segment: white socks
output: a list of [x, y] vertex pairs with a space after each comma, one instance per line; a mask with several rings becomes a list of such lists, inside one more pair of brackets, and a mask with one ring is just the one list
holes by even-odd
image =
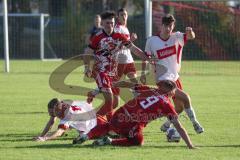
[[193, 108], [191, 107], [184, 109], [187, 115], [193, 124], [199, 123], [196, 118], [196, 116]]

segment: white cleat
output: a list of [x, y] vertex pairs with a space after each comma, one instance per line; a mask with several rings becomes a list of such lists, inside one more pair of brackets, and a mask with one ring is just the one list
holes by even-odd
[[165, 132], [171, 127], [169, 126], [164, 123], [160, 128], [160, 130], [163, 132]]
[[110, 145], [112, 141], [112, 139], [108, 137], [103, 137], [103, 138], [96, 140], [93, 142], [93, 145], [97, 146]]

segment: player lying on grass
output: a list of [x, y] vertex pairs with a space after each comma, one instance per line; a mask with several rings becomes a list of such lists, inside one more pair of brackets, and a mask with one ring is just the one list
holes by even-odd
[[[96, 117], [95, 111], [94, 111], [92, 106], [89, 104], [85, 102], [68, 100], [69, 101], [62, 101], [56, 98], [53, 98], [48, 104], [48, 111], [50, 118], [45, 127], [40, 135], [34, 138], [34, 140], [39, 141], [44, 141], [54, 139], [63, 135], [67, 130], [72, 129], [76, 129], [79, 133], [80, 135], [84, 133], [88, 133], [93, 127], [95, 127], [97, 122]], [[49, 133], [49, 132], [57, 118], [61, 119], [60, 120], [60, 124], [58, 125], [58, 129], [54, 132], [53, 133]]]
[[116, 87], [126, 87], [131, 88], [136, 91], [138, 95], [134, 98], [121, 107], [115, 112], [109, 122], [106, 122], [96, 126], [87, 134], [80, 134], [77, 138], [73, 140], [73, 144], [80, 143], [80, 144], [87, 140], [95, 139], [101, 137], [105, 136], [109, 131], [113, 131], [118, 134], [122, 136], [122, 138], [114, 139], [107, 137], [94, 141], [94, 145], [102, 145], [109, 144], [121, 146], [126, 146], [143, 145], [143, 130], [147, 124], [156, 119], [165, 116], [171, 121], [189, 148], [193, 149], [194, 147], [186, 131], [179, 121], [178, 116], [169, 98], [173, 96], [176, 89], [176, 84], [172, 81], [164, 80], [161, 88], [152, 88], [138, 84], [135, 84], [131, 82], [118, 82], [113, 85]]

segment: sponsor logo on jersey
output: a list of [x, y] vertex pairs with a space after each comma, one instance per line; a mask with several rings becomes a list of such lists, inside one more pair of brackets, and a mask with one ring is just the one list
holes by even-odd
[[173, 55], [176, 54], [176, 50], [175, 46], [171, 46], [166, 48], [158, 50], [157, 51], [157, 56], [159, 59], [163, 59]]

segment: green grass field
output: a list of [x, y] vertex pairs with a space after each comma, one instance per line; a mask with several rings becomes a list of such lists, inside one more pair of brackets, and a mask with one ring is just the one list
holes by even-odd
[[[128, 160], [155, 159], [202, 160], [235, 160], [240, 159], [240, 97], [240, 87], [239, 83], [240, 77], [240, 62], [205, 62], [191, 61], [183, 62], [182, 71], [182, 79], [185, 90], [191, 95], [193, 105], [197, 114], [199, 120], [205, 128], [205, 133], [199, 135], [195, 134], [190, 122], [183, 116], [179, 117], [181, 121], [187, 129], [193, 142], [200, 149], [194, 150], [188, 150], [182, 140], [180, 143], [167, 143], [165, 134], [160, 132], [159, 128], [164, 119], [154, 121], [146, 127], [144, 131], [145, 143], [143, 147], [115, 147], [111, 146], [97, 147], [91, 147], [91, 140], [83, 145], [74, 146], [71, 144], [72, 140], [78, 134], [74, 131], [69, 132], [68, 137], [61, 137], [60, 139], [46, 142], [35, 142], [31, 139], [40, 133], [48, 119], [47, 108], [46, 106], [49, 100], [54, 97], [85, 100], [84, 96], [58, 93], [49, 87], [49, 78], [52, 72], [60, 65], [65, 62], [19, 61], [11, 61], [11, 72], [7, 74], [3, 72], [3, 61], [0, 61], [2, 68], [0, 71], [0, 100], [1, 104], [0, 111], [0, 160], [11, 160], [16, 159], [33, 160], [50, 160], [54, 159], [58, 160], [62, 159], [77, 160], [104, 159], [102, 160], [130, 159]], [[96, 84], [83, 82], [82, 67], [73, 71], [65, 81], [65, 83], [77, 86], [86, 86], [90, 88], [94, 88]], [[96, 100], [93, 105], [98, 105], [101, 100]]]

